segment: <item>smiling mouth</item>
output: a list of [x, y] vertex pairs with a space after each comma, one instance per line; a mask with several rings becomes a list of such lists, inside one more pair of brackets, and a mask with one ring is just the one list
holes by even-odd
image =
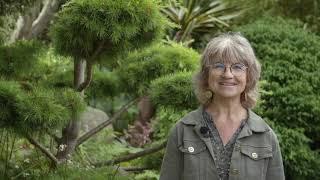
[[233, 86], [238, 85], [236, 83], [232, 83], [220, 82], [219, 85], [228, 86]]

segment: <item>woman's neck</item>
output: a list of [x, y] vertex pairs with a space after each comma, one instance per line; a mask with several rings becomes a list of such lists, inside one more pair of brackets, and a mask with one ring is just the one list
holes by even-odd
[[227, 121], [232, 122], [238, 122], [247, 117], [247, 111], [242, 105], [240, 101], [240, 99], [223, 99], [215, 98], [212, 103], [211, 103], [206, 107], [206, 111], [214, 117], [212, 118], [216, 121], [220, 121], [227, 122]]

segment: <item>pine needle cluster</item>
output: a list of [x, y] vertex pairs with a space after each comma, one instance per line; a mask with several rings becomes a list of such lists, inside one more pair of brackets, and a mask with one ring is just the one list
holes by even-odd
[[57, 91], [38, 87], [27, 91], [23, 90], [18, 82], [12, 81], [0, 81], [0, 105], [1, 109], [0, 116], [0, 127], [14, 129], [18, 133], [24, 133], [43, 132], [63, 127], [68, 122], [71, 117], [72, 112], [79, 113], [84, 110], [85, 105], [79, 94], [73, 91], [68, 89]]
[[141, 95], [145, 93], [148, 89], [151, 81], [167, 74], [171, 74], [175, 72], [186, 71], [194, 71], [196, 68], [200, 57], [197, 52], [189, 48], [184, 47], [178, 44], [165, 45], [159, 44], [139, 52], [135, 52], [130, 54], [127, 58], [120, 62], [121, 63], [119, 69], [117, 69], [123, 88], [127, 92], [136, 94]]
[[18, 79], [22, 80], [33, 75], [40, 67], [39, 59], [37, 58], [39, 53], [43, 47], [41, 43], [37, 41], [28, 41], [22, 40], [10, 45], [0, 46], [0, 76], [4, 77], [8, 79]]
[[109, 57], [128, 49], [139, 47], [146, 45], [162, 36], [162, 33], [166, 23], [166, 20], [161, 16], [158, 5], [152, 0], [89, 0], [74, 0], [66, 4], [57, 16], [55, 23], [51, 29], [51, 34], [55, 48], [59, 53], [76, 57], [89, 59], [97, 49], [101, 48], [104, 53], [103, 57], [107, 56]]

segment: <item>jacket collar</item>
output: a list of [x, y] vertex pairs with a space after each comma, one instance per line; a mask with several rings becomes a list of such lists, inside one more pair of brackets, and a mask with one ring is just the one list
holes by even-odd
[[[252, 130], [254, 132], [260, 133], [258, 132], [264, 132], [269, 131], [269, 127], [261, 117], [256, 114], [250, 109], [248, 109], [248, 114], [249, 116], [246, 124], [243, 128], [243, 129], [239, 135], [238, 139], [239, 138], [246, 136], [248, 136], [252, 134]], [[182, 119], [182, 123], [186, 124], [187, 125], [195, 125], [200, 124], [203, 117], [202, 116], [203, 106], [200, 106], [197, 110], [193, 111], [186, 116]]]

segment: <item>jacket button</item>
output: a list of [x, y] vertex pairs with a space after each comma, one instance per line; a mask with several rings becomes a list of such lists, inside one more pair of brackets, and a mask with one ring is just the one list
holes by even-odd
[[252, 155], [252, 158], [257, 159], [258, 158], [258, 154], [254, 152], [255, 153], [250, 154]]
[[191, 153], [195, 152], [194, 151], [194, 148], [192, 147], [188, 147], [188, 151]]
[[231, 174], [236, 175], [237, 175], [241, 172], [237, 169], [232, 169], [231, 172]]

